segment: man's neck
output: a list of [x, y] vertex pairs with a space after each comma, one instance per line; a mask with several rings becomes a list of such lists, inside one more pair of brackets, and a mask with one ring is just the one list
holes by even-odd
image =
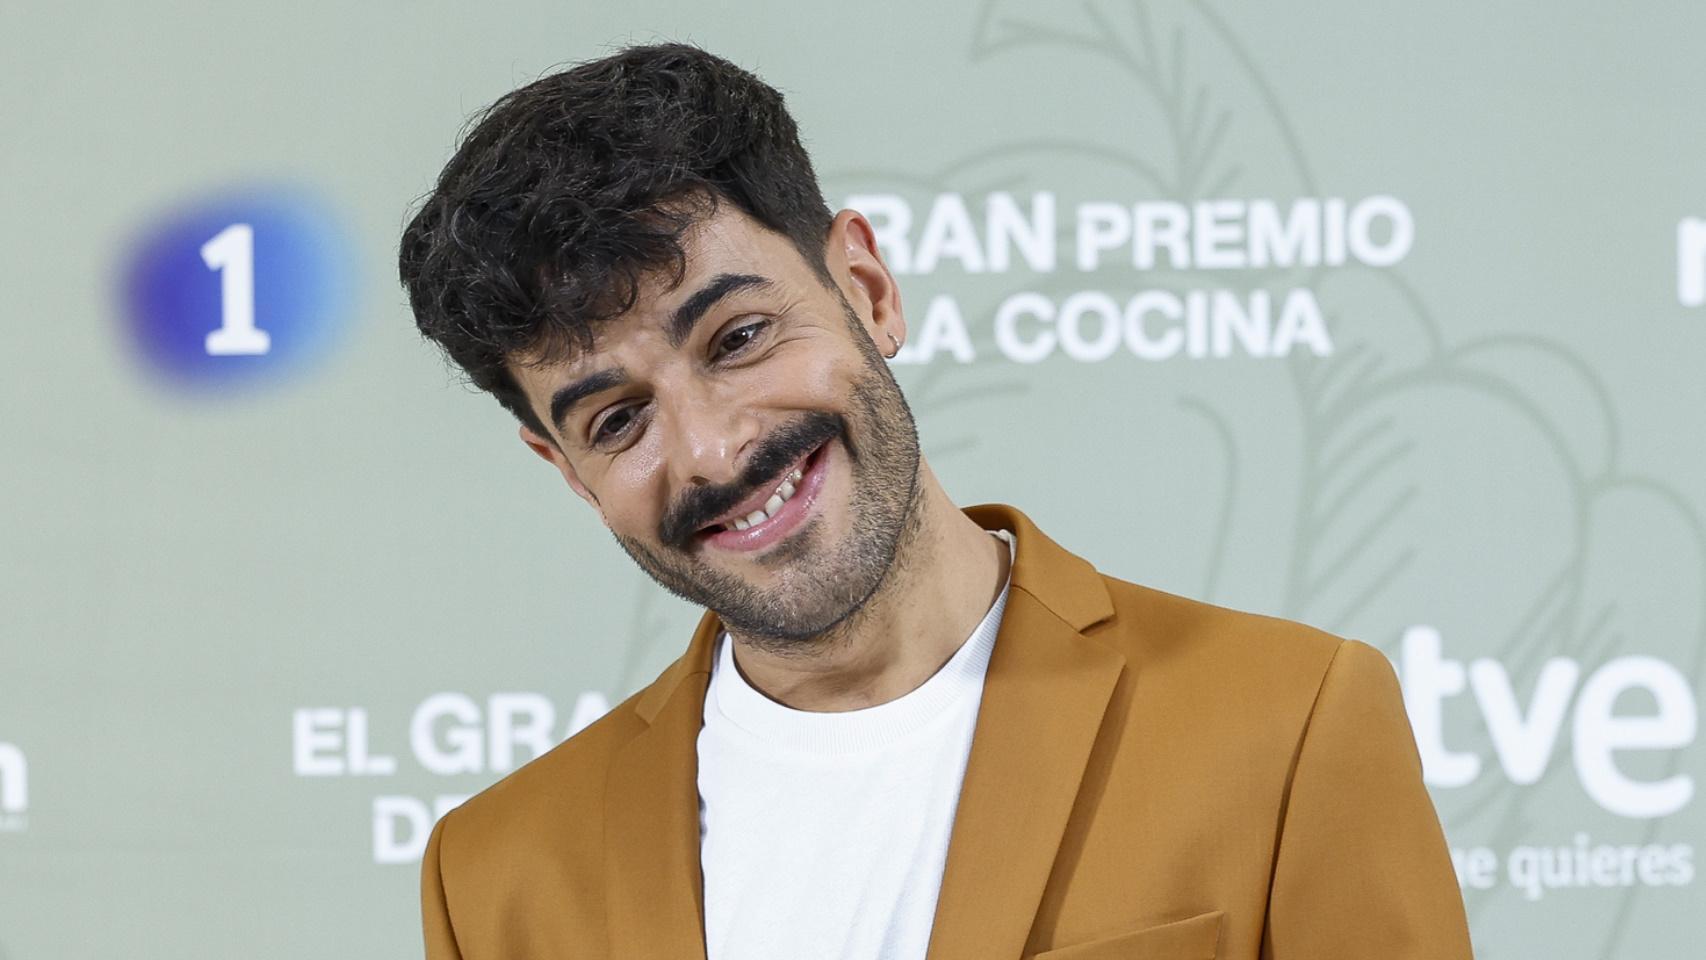
[[775, 653], [735, 638], [734, 657], [738, 669], [753, 687], [779, 703], [801, 710], [835, 712], [864, 708], [893, 700], [917, 688], [951, 658], [985, 616], [1007, 580], [1010, 547], [985, 532], [951, 503], [926, 464], [920, 463], [917, 527], [903, 542], [891, 573], [879, 589], [834, 637], [807, 646], [805, 652]]

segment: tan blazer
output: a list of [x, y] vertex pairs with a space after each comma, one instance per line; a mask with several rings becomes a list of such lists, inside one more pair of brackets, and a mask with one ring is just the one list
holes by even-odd
[[[966, 511], [983, 526], [1013, 530], [1017, 543], [1009, 598], [995, 644], [953, 829], [928, 956], [930, 960], [1214, 960], [1404, 960], [1471, 956], [1463, 905], [1390, 664], [1378, 651], [1295, 623], [1221, 609], [1110, 578], [1054, 543], [1012, 507], [986, 506]], [[428, 960], [532, 960], [536, 958], [704, 958], [695, 749], [718, 622], [707, 614], [684, 655], [651, 684], [586, 730], [451, 812], [434, 829], [423, 864], [424, 926]]]

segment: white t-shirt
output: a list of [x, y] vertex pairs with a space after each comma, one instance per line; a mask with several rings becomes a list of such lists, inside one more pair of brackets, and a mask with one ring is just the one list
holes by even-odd
[[[914, 691], [877, 706], [847, 712], [807, 712], [784, 707], [755, 690], [735, 668], [727, 635], [719, 637], [697, 747], [707, 960], [922, 960], [926, 952], [955, 813], [988, 664], [1009, 589], [1005, 584], [990, 610], [949, 661]], [[996, 535], [1013, 544], [1010, 533], [996, 530]]]

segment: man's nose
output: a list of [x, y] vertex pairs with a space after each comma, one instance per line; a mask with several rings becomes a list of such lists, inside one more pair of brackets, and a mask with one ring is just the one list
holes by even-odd
[[665, 458], [676, 487], [730, 484], [737, 479], [749, 446], [759, 435], [758, 423], [744, 405], [710, 391], [696, 391], [669, 405]]

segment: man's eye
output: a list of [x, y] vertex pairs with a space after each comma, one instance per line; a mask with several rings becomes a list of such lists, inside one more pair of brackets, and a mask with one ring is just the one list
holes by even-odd
[[607, 416], [599, 423], [595, 430], [593, 439], [594, 443], [603, 443], [617, 438], [628, 429], [636, 418], [635, 406], [630, 405], [618, 409]]
[[725, 333], [718, 342], [716, 353], [717, 358], [733, 355], [748, 347], [762, 331], [769, 321], [759, 320], [739, 326]]

